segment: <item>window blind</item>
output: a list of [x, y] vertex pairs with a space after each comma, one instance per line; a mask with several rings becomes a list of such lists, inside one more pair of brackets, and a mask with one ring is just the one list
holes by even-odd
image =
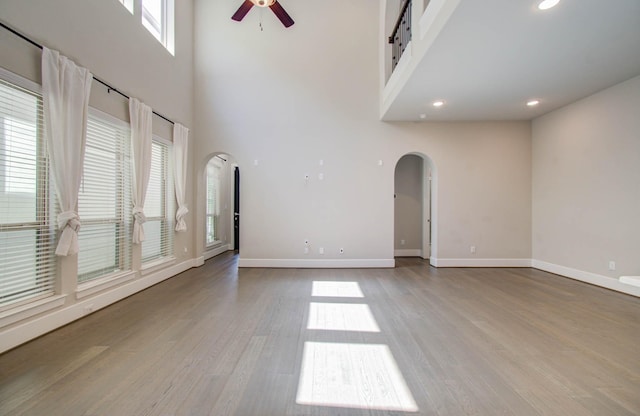
[[154, 139], [152, 145], [151, 170], [144, 208], [145, 215], [147, 220], [144, 224], [145, 240], [142, 244], [142, 262], [145, 263], [173, 255], [173, 222], [174, 212], [173, 203], [174, 199], [172, 175], [170, 173], [169, 145]]
[[130, 129], [128, 125], [92, 109], [88, 119], [83, 177], [78, 198], [78, 207], [82, 225], [79, 233], [78, 282], [84, 282], [114, 273], [131, 269], [131, 188]]
[[0, 306], [39, 296], [54, 294], [56, 265], [55, 254], [56, 233], [55, 226], [55, 198], [54, 189], [49, 179], [49, 166], [43, 134], [42, 98], [40, 94], [0, 79]]

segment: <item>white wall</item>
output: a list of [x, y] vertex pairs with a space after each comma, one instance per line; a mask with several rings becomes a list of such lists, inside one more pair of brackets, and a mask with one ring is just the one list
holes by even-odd
[[[88, 0], [84, 1], [62, 0], [1, 0], [0, 15], [4, 23], [47, 47], [57, 50], [91, 71], [95, 77], [102, 79], [125, 93], [138, 98], [169, 118], [182, 123], [191, 129], [191, 143], [189, 153], [189, 165], [193, 166], [194, 155], [193, 102], [193, 5], [191, 1], [176, 1], [176, 19], [175, 56], [173, 56], [116, 0]], [[187, 185], [187, 201], [191, 211], [186, 220], [190, 231], [174, 235], [174, 264], [141, 272], [136, 266], [140, 260], [140, 246], [135, 246], [133, 254], [134, 276], [93, 287], [82, 295], [76, 292], [76, 256], [58, 258], [58, 271], [59, 289], [55, 301], [26, 312], [20, 308], [0, 312], [0, 352], [132, 294], [192, 266], [195, 250], [193, 227], [194, 187]], [[36, 82], [41, 83], [40, 50], [5, 30], [0, 28], [0, 65], [10, 71]], [[108, 94], [106, 88], [94, 81], [92, 85], [90, 105], [128, 122], [128, 102], [116, 93]], [[154, 132], [164, 138], [172, 139], [172, 125], [154, 116], [153, 121]], [[189, 171], [187, 184], [193, 183], [193, 173]]]
[[[196, 128], [198, 132], [197, 153], [203, 158], [216, 151], [235, 155], [242, 172], [241, 264], [248, 265], [323, 265], [309, 260], [348, 260], [357, 265], [393, 265], [393, 185], [395, 164], [403, 154], [415, 152], [430, 156], [438, 171], [437, 199], [440, 264], [454, 265], [455, 259], [486, 260], [485, 265], [497, 259], [531, 259], [530, 239], [531, 181], [530, 123], [384, 123], [379, 121], [379, 9], [368, 0], [307, 2], [285, 1], [281, 2], [297, 23], [285, 30], [268, 9], [263, 12], [263, 32], [259, 28], [260, 10], [253, 9], [240, 24], [229, 19], [239, 4], [221, 0], [196, 0], [195, 9]], [[304, 255], [304, 239], [311, 240], [311, 254]], [[469, 245], [476, 245], [479, 251], [471, 258]], [[317, 253], [320, 246], [326, 250], [324, 256]]]
[[[405, 155], [398, 162], [395, 169], [394, 192], [394, 247], [396, 255], [405, 255], [418, 256], [422, 254], [422, 223], [424, 198], [423, 193], [423, 161], [421, 157], [416, 155]], [[413, 251], [414, 253], [409, 252], [405, 250]]]
[[[533, 123], [533, 258], [549, 269], [555, 265], [570, 269], [570, 273], [579, 275], [584, 272], [603, 277], [617, 277], [621, 275], [640, 275], [640, 80], [639, 76], [536, 119]], [[616, 261], [616, 271], [608, 270], [609, 261]]]

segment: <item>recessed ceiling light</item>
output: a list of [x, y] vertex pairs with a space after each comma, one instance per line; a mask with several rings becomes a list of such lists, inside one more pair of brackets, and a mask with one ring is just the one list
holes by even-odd
[[527, 102], [526, 105], [530, 107], [534, 107], [538, 105], [540, 103], [539, 100], [531, 100]]
[[551, 8], [555, 6], [559, 3], [560, 0], [543, 0], [538, 4], [538, 8], [541, 10], [546, 10]]
[[420, 119], [426, 119], [426, 114], [423, 113], [419, 115]]
[[435, 101], [431, 104], [435, 107], [442, 107], [444, 105], [444, 101], [440, 100], [436, 101]]

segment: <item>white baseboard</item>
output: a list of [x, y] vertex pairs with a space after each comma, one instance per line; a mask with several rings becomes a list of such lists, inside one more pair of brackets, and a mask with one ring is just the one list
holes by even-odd
[[395, 267], [395, 259], [301, 259], [252, 259], [240, 258], [238, 261], [238, 267], [249, 268], [256, 268], [260, 267], [267, 268], [391, 268]]
[[532, 267], [538, 269], [588, 283], [635, 296], [640, 297], [640, 288], [632, 285], [621, 282], [619, 279], [571, 268], [534, 259], [532, 262]]
[[203, 256], [197, 257], [199, 258], [194, 259], [194, 267], [199, 267], [203, 265], [204, 265], [205, 261], [205, 257]]
[[0, 353], [6, 351], [26, 342], [72, 322], [88, 314], [103, 308], [189, 269], [195, 265], [196, 259], [190, 259], [142, 277], [92, 296], [85, 297], [80, 301], [69, 306], [50, 311], [41, 317], [29, 320], [5, 330], [0, 330]]
[[640, 287], [640, 276], [621, 276], [619, 279], [620, 282], [626, 284], [634, 286]]
[[420, 249], [398, 249], [394, 250], [394, 256], [397, 257], [421, 257], [422, 255], [422, 250]]
[[430, 257], [430, 264], [435, 267], [531, 267], [532, 263], [530, 259], [507, 259], [485, 258], [480, 258], [476, 259], [472, 258], [438, 258]]

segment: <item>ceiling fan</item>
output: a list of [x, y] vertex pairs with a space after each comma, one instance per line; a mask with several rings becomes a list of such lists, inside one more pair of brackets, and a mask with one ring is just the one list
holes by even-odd
[[294, 24], [293, 20], [284, 9], [277, 0], [245, 0], [232, 17], [232, 20], [238, 21], [242, 21], [242, 20], [254, 5], [263, 8], [269, 7], [276, 16], [282, 23], [287, 28]]

